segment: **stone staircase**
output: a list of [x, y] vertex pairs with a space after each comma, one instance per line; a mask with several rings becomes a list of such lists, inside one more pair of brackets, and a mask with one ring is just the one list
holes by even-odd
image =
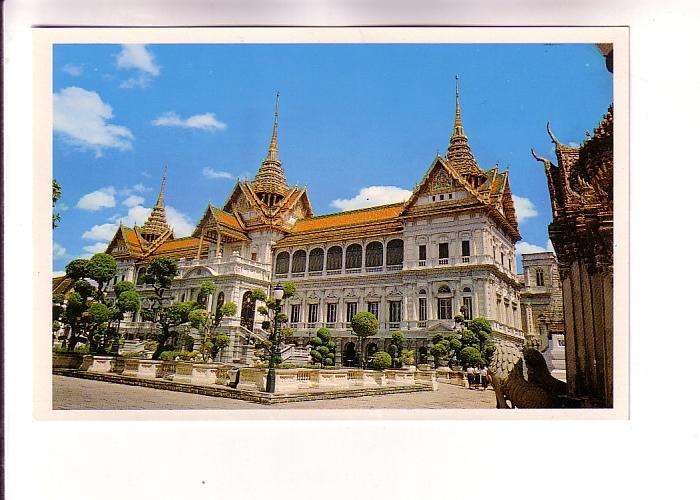
[[294, 345], [289, 345], [282, 348], [280, 352], [283, 363], [288, 363], [298, 365], [303, 365], [307, 364], [311, 362], [311, 358], [309, 354], [309, 348], [303, 347], [304, 348], [297, 347]]

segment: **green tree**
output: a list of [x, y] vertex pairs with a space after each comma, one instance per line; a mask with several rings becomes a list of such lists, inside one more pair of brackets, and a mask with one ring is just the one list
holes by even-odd
[[378, 333], [379, 327], [378, 319], [370, 312], [364, 311], [356, 314], [352, 317], [351, 322], [352, 329], [355, 335], [358, 336], [360, 343], [360, 367], [364, 369], [364, 342], [366, 338], [376, 335]]
[[[68, 263], [66, 267], [66, 275], [76, 280], [73, 286], [73, 291], [64, 298], [63, 303], [54, 302], [55, 309], [61, 307], [61, 312], [56, 314], [57, 320], [67, 326], [70, 331], [68, 339], [68, 350], [72, 352], [79, 341], [87, 342], [91, 352], [103, 352], [110, 324], [114, 318], [117, 311], [105, 297], [105, 288], [109, 281], [116, 275], [117, 267], [116, 262], [112, 256], [102, 253], [97, 253], [90, 260], [82, 259], [76, 259]], [[97, 283], [96, 287], [89, 282]]]
[[176, 261], [166, 257], [157, 257], [148, 264], [145, 274], [144, 281], [152, 287], [152, 292], [147, 298], [147, 306], [142, 308], [142, 318], [157, 325], [157, 331], [153, 338], [157, 343], [152, 359], [160, 359], [161, 354], [166, 350], [166, 346], [177, 336], [176, 327], [188, 323], [190, 313], [196, 309], [201, 309], [201, 305], [194, 301], [180, 302], [171, 302], [171, 296], [168, 294], [178, 270]]
[[111, 255], [104, 253], [97, 253], [91, 257], [85, 266], [86, 277], [93, 280], [97, 283], [96, 300], [104, 303], [104, 290], [109, 281], [115, 277], [117, 272], [117, 265], [116, 261]]
[[[281, 312], [281, 305], [278, 305], [274, 297], [268, 297], [266, 293], [261, 289], [253, 289], [251, 296], [255, 302], [262, 302], [263, 304], [257, 307], [257, 311], [268, 319], [262, 321], [262, 329], [267, 332], [267, 338], [263, 340], [256, 342], [255, 348], [262, 352], [261, 358], [268, 361], [272, 355], [275, 364], [279, 364], [283, 361], [276, 351], [284, 337], [293, 334], [293, 330], [283, 326], [288, 322], [288, 317]], [[286, 282], [282, 284], [283, 292], [282, 300], [292, 297], [296, 292], [296, 284], [292, 282]], [[275, 336], [274, 325], [276, 320], [278, 324], [278, 331]]]
[[[52, 207], [55, 208], [57, 203], [61, 196], [61, 187], [57, 180], [53, 178], [52, 187]], [[60, 214], [54, 211], [52, 215], [52, 229], [55, 229], [59, 224], [61, 218]]]
[[461, 315], [457, 315], [455, 321], [459, 327], [458, 332], [445, 336], [438, 334], [433, 337], [430, 351], [434, 358], [436, 366], [460, 366], [465, 367], [489, 364], [495, 349], [492, 338], [492, 332], [489, 321], [482, 317], [478, 317], [473, 320], [467, 320]]
[[[237, 307], [235, 303], [229, 302], [224, 302], [212, 315], [204, 309], [196, 309], [190, 312], [189, 321], [191, 326], [199, 331], [200, 337], [200, 346], [199, 350], [204, 360], [207, 361], [215, 359], [219, 352], [229, 344], [229, 336], [224, 334], [216, 334], [216, 331], [219, 327], [224, 317], [230, 317], [235, 315], [237, 311]], [[205, 280], [200, 286], [198, 297], [203, 297], [208, 298], [214, 296], [217, 290], [216, 286], [211, 280]]]
[[333, 366], [335, 363], [335, 358], [336, 344], [332, 339], [330, 330], [326, 328], [321, 328], [316, 331], [316, 336], [311, 338], [309, 342], [312, 348], [311, 349], [310, 354], [313, 360], [317, 362], [321, 367], [326, 366]]
[[372, 357], [371, 361], [372, 367], [376, 370], [383, 370], [388, 368], [392, 366], [392, 358], [388, 352], [382, 351], [376, 351]]
[[386, 350], [391, 357], [392, 362], [391, 366], [394, 368], [401, 368], [403, 362], [402, 358], [403, 352], [403, 343], [404, 337], [401, 332], [393, 332], [391, 340], [389, 345]]

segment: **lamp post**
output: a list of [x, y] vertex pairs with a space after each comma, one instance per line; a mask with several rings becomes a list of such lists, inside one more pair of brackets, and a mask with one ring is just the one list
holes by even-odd
[[279, 326], [278, 317], [280, 309], [281, 301], [284, 295], [284, 291], [280, 283], [278, 282], [272, 293], [275, 303], [273, 311], [274, 312], [273, 323], [273, 329], [270, 348], [267, 378], [266, 385], [266, 392], [270, 393], [274, 393], [275, 389], [275, 360], [279, 353], [279, 345], [280, 341], [278, 332]]

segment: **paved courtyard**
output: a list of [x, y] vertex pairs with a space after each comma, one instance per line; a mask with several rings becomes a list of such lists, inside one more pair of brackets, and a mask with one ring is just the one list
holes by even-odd
[[53, 375], [53, 409], [58, 410], [113, 410], [117, 409], [134, 410], [160, 410], [215, 409], [220, 410], [233, 409], [387, 409], [495, 409], [495, 396], [492, 388], [485, 391], [468, 389], [441, 383], [438, 391], [397, 394], [328, 400], [281, 403], [273, 405], [264, 405], [237, 400], [177, 392], [70, 377]]

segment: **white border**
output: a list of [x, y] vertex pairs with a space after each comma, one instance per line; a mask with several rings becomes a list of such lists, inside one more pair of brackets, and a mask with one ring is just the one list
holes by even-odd
[[[45, 166], [51, 164], [52, 43], [232, 43], [397, 43], [594, 43], [613, 43], [615, 47], [614, 91], [616, 142], [615, 173], [615, 190], [616, 208], [615, 219], [616, 263], [627, 263], [627, 179], [627, 121], [628, 109], [627, 30], [623, 28], [502, 28], [498, 29], [446, 28], [350, 28], [328, 29], [291, 28], [259, 29], [219, 28], [212, 29], [110, 29], [36, 29], [34, 35], [35, 91], [35, 178], [49, 185], [50, 176]], [[267, 416], [270, 410], [180, 410], [158, 411], [135, 410], [93, 411], [55, 411], [51, 409], [51, 385], [45, 382], [50, 379], [51, 365], [50, 353], [45, 348], [46, 341], [44, 332], [50, 328], [50, 317], [35, 324], [35, 417], [41, 419], [107, 419], [111, 420], [176, 419], [339, 419], [344, 420], [465, 419], [605, 419], [628, 418], [627, 339], [627, 266], [616, 266], [615, 285], [615, 399], [613, 409], [595, 410], [536, 410], [509, 412], [490, 410], [323, 410], [275, 409], [274, 417]], [[51, 232], [37, 229], [35, 235], [42, 238], [36, 248], [35, 312], [45, 310], [50, 301], [49, 278], [51, 274], [50, 260]], [[35, 205], [35, 227], [43, 229], [41, 222], [48, 219], [51, 208], [47, 202]], [[48, 196], [42, 192], [37, 200], [49, 200]]]

